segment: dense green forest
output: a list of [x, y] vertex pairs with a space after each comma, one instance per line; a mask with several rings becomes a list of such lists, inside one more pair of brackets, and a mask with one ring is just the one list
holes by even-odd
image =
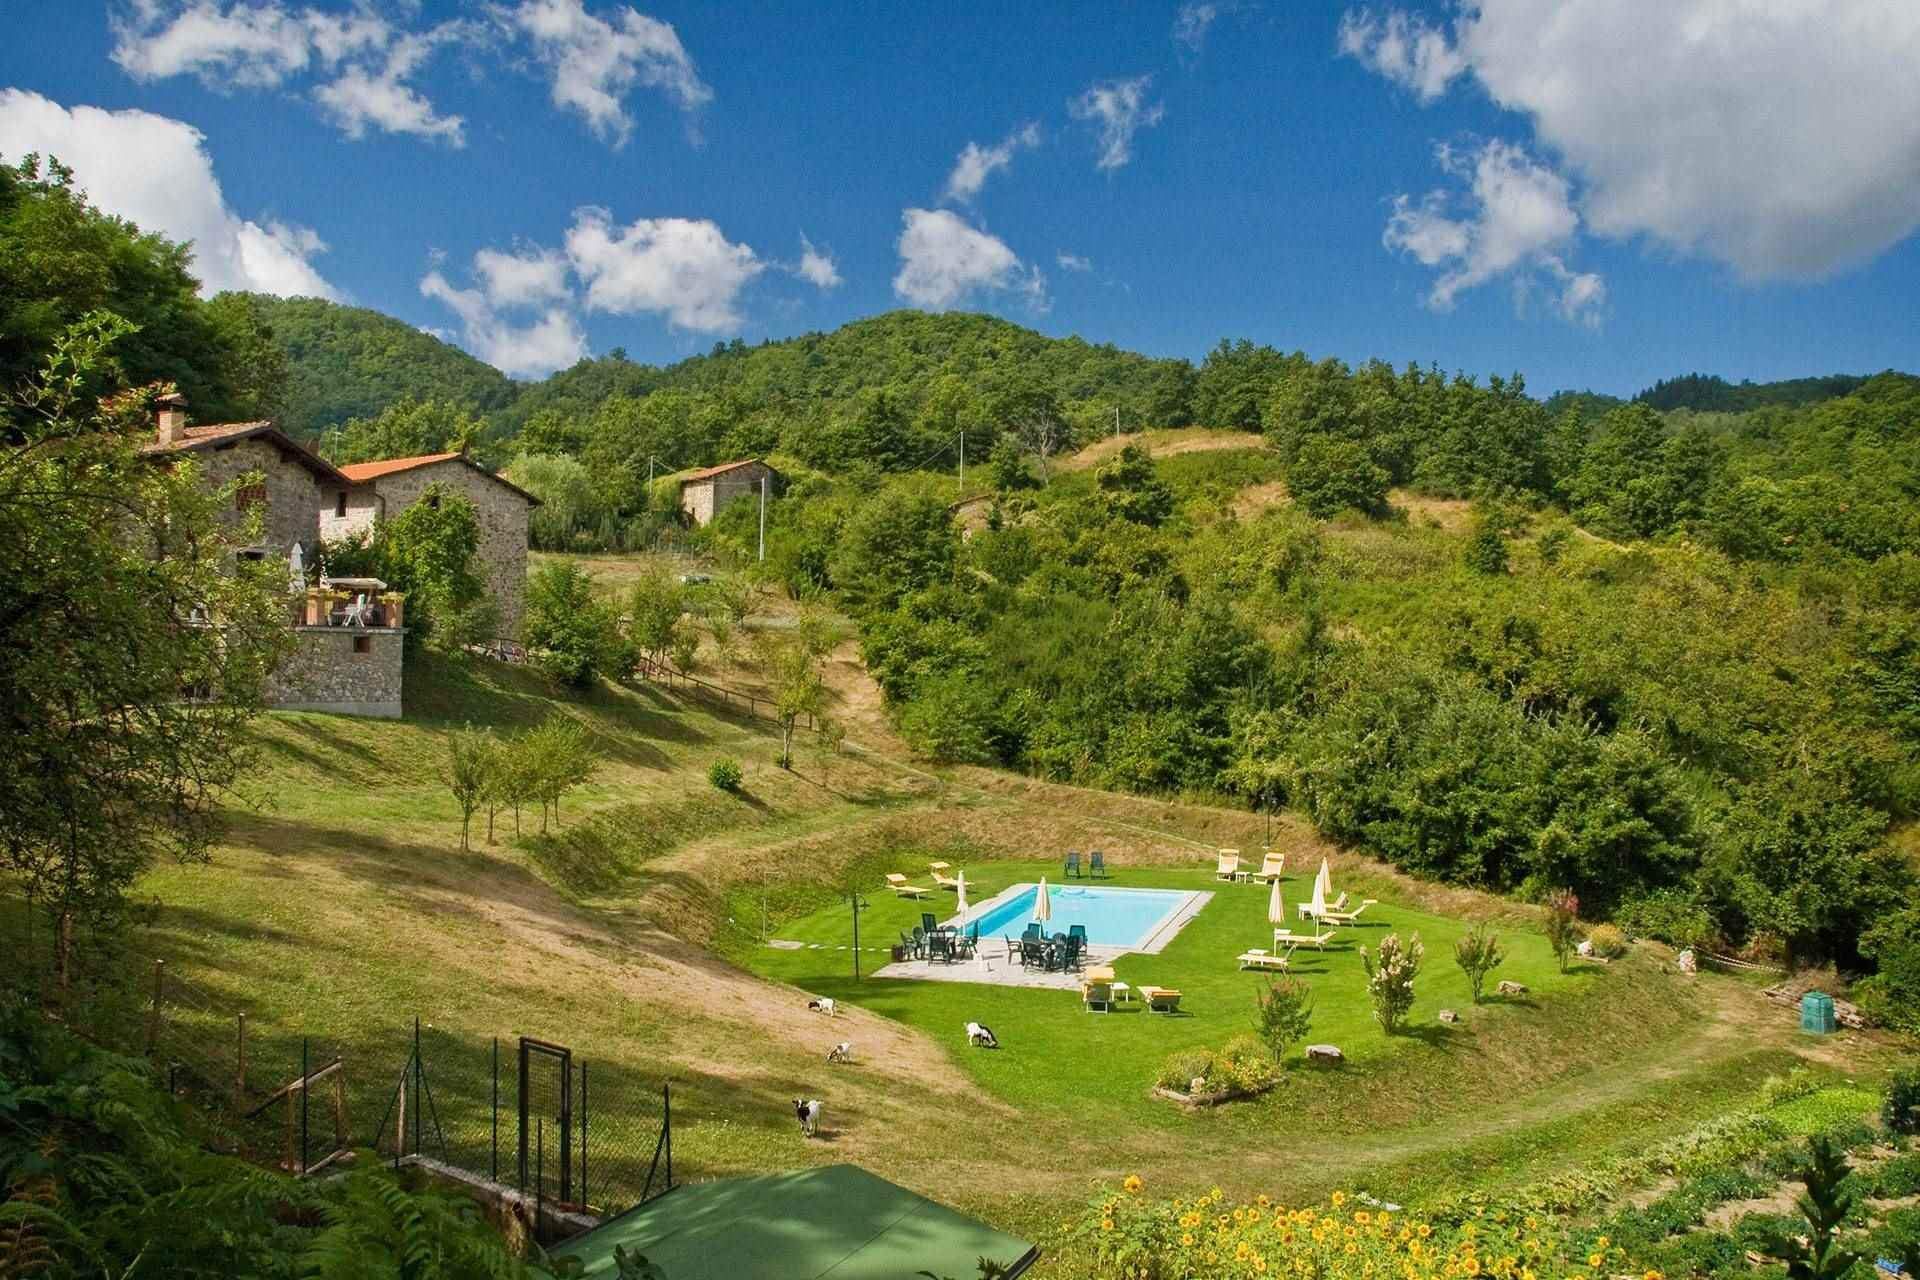
[[478, 414], [505, 408], [514, 402], [518, 389], [505, 375], [454, 346], [380, 312], [309, 298], [286, 299], [251, 294], [243, 295], [258, 312], [287, 356], [288, 380], [283, 426], [299, 437], [310, 438], [355, 418], [371, 418], [405, 399], [439, 399]]

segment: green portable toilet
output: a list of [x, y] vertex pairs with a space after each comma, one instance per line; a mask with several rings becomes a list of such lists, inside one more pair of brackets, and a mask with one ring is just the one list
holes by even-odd
[[1800, 1004], [1800, 1024], [1803, 1031], [1819, 1034], [1829, 1034], [1836, 1031], [1837, 1025], [1834, 1002], [1831, 996], [1821, 992], [1811, 991], [1804, 995]]

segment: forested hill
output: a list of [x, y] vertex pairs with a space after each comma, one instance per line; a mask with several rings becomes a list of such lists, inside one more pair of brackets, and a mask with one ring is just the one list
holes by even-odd
[[483, 415], [505, 409], [516, 399], [517, 386], [501, 372], [452, 345], [381, 312], [310, 298], [287, 299], [255, 294], [245, 296], [288, 358], [283, 426], [306, 438], [357, 417], [372, 417], [404, 399], [437, 400]]
[[1849, 395], [1869, 380], [1865, 375], [1833, 375], [1760, 383], [1745, 381], [1735, 385], [1718, 376], [1694, 373], [1659, 381], [1636, 395], [1633, 400], [1659, 410], [1688, 409], [1701, 412], [1744, 412], [1765, 407], [1797, 407]]
[[586, 417], [611, 395], [639, 396], [661, 388], [729, 398], [754, 407], [812, 405], [852, 401], [864, 392], [883, 392], [906, 405], [921, 405], [944, 378], [960, 378], [975, 398], [991, 402], [1019, 392], [1042, 391], [1065, 406], [1097, 404], [1087, 412], [1109, 416], [1119, 406], [1130, 428], [1153, 415], [1156, 382], [1191, 377], [1191, 366], [1183, 360], [1158, 360], [1075, 337], [1053, 338], [990, 315], [899, 310], [856, 321], [828, 333], [815, 332], [752, 346], [737, 339], [665, 368], [634, 364], [619, 349], [524, 388], [515, 404], [494, 418], [511, 435], [545, 410]]

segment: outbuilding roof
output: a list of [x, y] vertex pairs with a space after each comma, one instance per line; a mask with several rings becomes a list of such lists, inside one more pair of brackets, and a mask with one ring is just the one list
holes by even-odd
[[[758, 459], [744, 459], [720, 464], [690, 472], [682, 477], [681, 484], [697, 483], [737, 469], [757, 464], [766, 465]], [[769, 471], [775, 470], [768, 466]]]

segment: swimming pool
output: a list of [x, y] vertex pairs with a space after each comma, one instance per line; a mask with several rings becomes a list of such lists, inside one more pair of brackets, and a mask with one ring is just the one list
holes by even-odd
[[[1048, 934], [1067, 932], [1071, 925], [1085, 925], [1090, 945], [1155, 951], [1173, 933], [1169, 927], [1190, 917], [1197, 900], [1210, 896], [1187, 891], [1053, 885], [1049, 883], [1050, 919], [1045, 927]], [[1038, 885], [1019, 883], [968, 913], [967, 928], [977, 921], [981, 937], [1019, 935], [1032, 919]]]

